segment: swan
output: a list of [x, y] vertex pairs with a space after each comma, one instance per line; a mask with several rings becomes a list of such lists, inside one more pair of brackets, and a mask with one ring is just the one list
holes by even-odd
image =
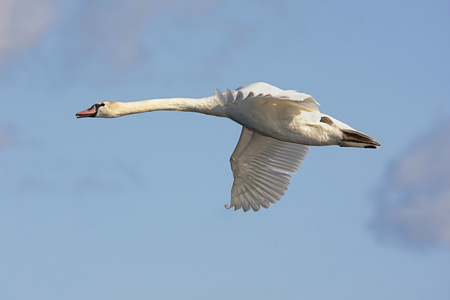
[[380, 143], [346, 124], [328, 115], [319, 112], [319, 103], [310, 95], [291, 90], [283, 90], [264, 82], [258, 82], [242, 86], [233, 91], [227, 90], [223, 93], [216, 89], [215, 95], [199, 99], [183, 98], [156, 99], [132, 102], [120, 102], [104, 101], [96, 103], [88, 109], [77, 113], [75, 117], [114, 118], [132, 114], [162, 110], [196, 112], [230, 119], [242, 125], [242, 131], [237, 145], [230, 159], [234, 180], [232, 187], [230, 204], [224, 207], [229, 208], [258, 211], [261, 206], [265, 208], [281, 199], [290, 184], [290, 173], [296, 173], [309, 150], [311, 146], [337, 145], [342, 147], [379, 148]]

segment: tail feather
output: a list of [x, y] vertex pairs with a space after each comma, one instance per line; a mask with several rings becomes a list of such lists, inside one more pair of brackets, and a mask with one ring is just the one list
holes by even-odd
[[342, 140], [343, 142], [341, 146], [346, 147], [350, 147], [371, 148], [378, 148], [382, 145], [379, 142], [369, 136], [355, 130], [345, 129], [341, 129], [341, 130], [343, 134], [343, 138]]

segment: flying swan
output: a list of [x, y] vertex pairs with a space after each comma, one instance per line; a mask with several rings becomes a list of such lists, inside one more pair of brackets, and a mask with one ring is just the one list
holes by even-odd
[[229, 208], [258, 211], [261, 207], [268, 208], [270, 203], [275, 203], [284, 195], [290, 181], [290, 173], [296, 173], [311, 146], [338, 145], [342, 147], [379, 148], [380, 143], [372, 138], [329, 116], [319, 112], [316, 100], [309, 95], [291, 90], [282, 90], [267, 83], [259, 82], [243, 86], [233, 91], [227, 90], [224, 94], [217, 90], [214, 96], [196, 99], [184, 98], [157, 99], [132, 102], [118, 102], [106, 101], [98, 102], [88, 109], [76, 114], [77, 118], [91, 117], [104, 118], [113, 118], [131, 114], [163, 110], [194, 112], [228, 118], [242, 125], [242, 132], [237, 145], [230, 159], [234, 180], [231, 193], [231, 204], [224, 207]]

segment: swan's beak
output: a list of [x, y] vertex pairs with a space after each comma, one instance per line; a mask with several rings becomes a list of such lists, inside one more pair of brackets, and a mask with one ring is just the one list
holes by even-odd
[[97, 113], [97, 109], [95, 105], [92, 106], [92, 107], [88, 109], [77, 113], [76, 116], [77, 118], [92, 117], [96, 117]]

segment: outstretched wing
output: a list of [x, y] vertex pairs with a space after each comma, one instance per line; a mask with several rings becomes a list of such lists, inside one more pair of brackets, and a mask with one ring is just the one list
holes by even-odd
[[310, 146], [285, 142], [257, 134], [243, 127], [239, 141], [235, 150], [232, 155], [230, 160], [234, 178], [231, 196], [231, 204], [224, 207], [229, 208], [234, 207], [236, 210], [242, 207], [245, 212], [251, 208], [255, 211], [259, 210], [261, 206], [268, 208], [270, 203], [276, 203], [284, 194], [287, 189], [290, 182], [290, 173], [296, 173], [309, 150]]
[[220, 100], [223, 105], [229, 105], [233, 103], [253, 99], [264, 100], [270, 99], [280, 101], [289, 101], [296, 104], [300, 109], [313, 112], [319, 112], [318, 108], [319, 104], [314, 98], [307, 94], [298, 92], [294, 90], [283, 90], [264, 82], [257, 82], [251, 84], [242, 86], [233, 91], [228, 90], [224, 93], [222, 93], [216, 88], [216, 97]]

